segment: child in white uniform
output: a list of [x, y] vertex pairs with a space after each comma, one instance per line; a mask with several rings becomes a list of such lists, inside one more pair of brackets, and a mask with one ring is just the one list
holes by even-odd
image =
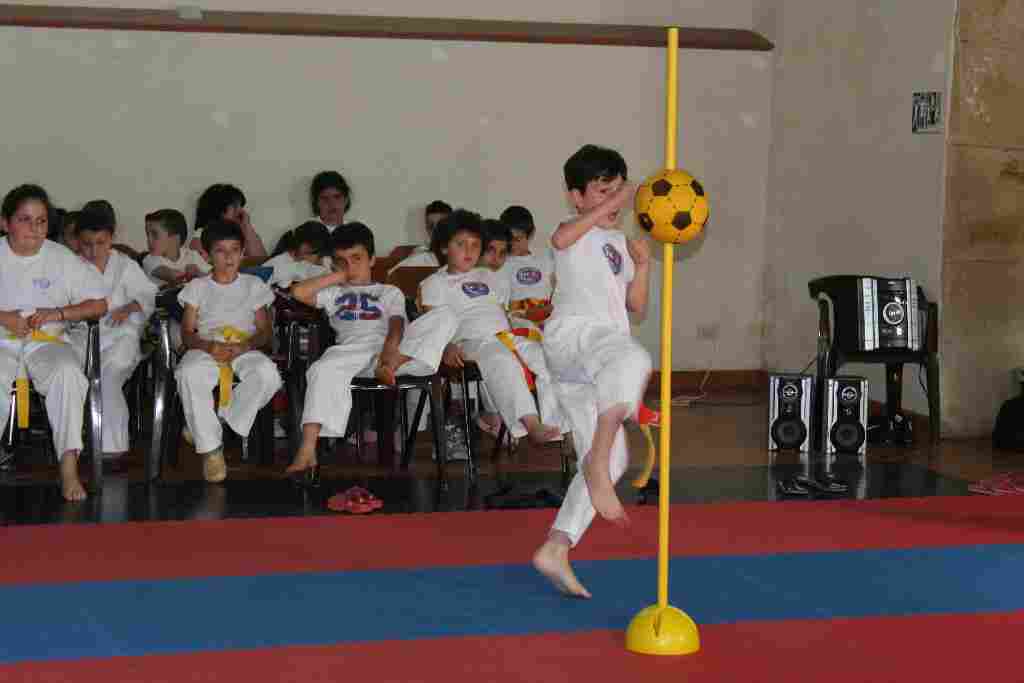
[[[100, 275], [66, 247], [46, 240], [50, 203], [45, 191], [37, 185], [22, 185], [9, 192], [2, 202], [2, 227], [9, 234], [0, 240], [0, 387], [7, 393], [18, 376], [25, 373], [37, 391], [45, 397], [47, 414], [53, 429], [53, 443], [59, 458], [62, 495], [68, 501], [82, 500], [87, 496], [77, 472], [79, 454], [82, 448], [84, 406], [88, 385], [81, 363], [64, 334], [66, 323], [99, 318], [106, 313], [105, 286]], [[10, 404], [5, 393], [0, 403], [0, 425], [6, 425], [9, 418]]]
[[[133, 259], [112, 248], [115, 225], [101, 213], [84, 210], [79, 217], [77, 230], [82, 258], [94, 267], [104, 281], [108, 312], [101, 320], [100, 345], [103, 418], [102, 423], [102, 444], [105, 458], [118, 458], [129, 450], [129, 411], [123, 388], [141, 359], [140, 340], [144, 325], [154, 310], [157, 288]], [[76, 350], [84, 363], [88, 338], [85, 326], [77, 326], [71, 335]]]
[[316, 441], [321, 435], [339, 437], [344, 436], [352, 406], [351, 382], [354, 377], [376, 377], [382, 382], [394, 385], [398, 374], [429, 376], [436, 372], [445, 347], [455, 332], [456, 320], [452, 311], [445, 307], [435, 309], [407, 326], [404, 295], [397, 287], [371, 282], [375, 251], [373, 234], [367, 226], [353, 221], [332, 237], [331, 250], [335, 272], [298, 283], [291, 290], [296, 299], [325, 311], [336, 334], [336, 341], [307, 372], [308, 385], [302, 419], [303, 441], [287, 471], [293, 473], [316, 468]]
[[[453, 344], [445, 350], [445, 362], [458, 368], [469, 359], [478, 364], [486, 389], [514, 438], [527, 435], [536, 443], [545, 443], [561, 437], [561, 415], [549, 381], [549, 376], [540, 344], [523, 337], [511, 335], [509, 321], [505, 311], [509, 294], [508, 279], [488, 269], [477, 267], [481, 253], [482, 233], [480, 217], [472, 212], [457, 209], [435, 229], [443, 232], [446, 249], [447, 266], [424, 280], [420, 287], [420, 307], [427, 311], [440, 306], [450, 306], [459, 321]], [[526, 381], [520, 359], [535, 374], [540, 410], [540, 416]], [[509, 341], [515, 348], [514, 354], [498, 336]]]
[[188, 229], [184, 214], [174, 209], [162, 209], [145, 215], [145, 229], [149, 252], [142, 262], [143, 270], [157, 286], [177, 285], [209, 272], [211, 266], [200, 253], [185, 246]]
[[389, 274], [398, 268], [409, 267], [440, 267], [442, 264], [431, 248], [434, 230], [438, 223], [453, 212], [451, 206], [440, 200], [435, 200], [427, 205], [424, 212], [424, 228], [426, 235], [426, 242], [416, 247], [411, 254], [401, 261], [390, 270]]
[[622, 424], [627, 419], [636, 419], [652, 367], [650, 355], [630, 334], [629, 311], [643, 316], [647, 307], [650, 251], [644, 240], [628, 240], [622, 232], [614, 228], [621, 209], [631, 201], [634, 189], [626, 184], [627, 166], [617, 151], [586, 144], [566, 162], [564, 170], [569, 195], [579, 214], [558, 226], [552, 238], [558, 284], [553, 301], [554, 312], [546, 324], [543, 344], [562, 407], [571, 423], [580, 469], [571, 483], [550, 534], [532, 559], [536, 568], [565, 593], [581, 597], [591, 597], [570, 568], [568, 556], [597, 513], [620, 524], [627, 520], [613, 486], [627, 469], [629, 456]]
[[529, 246], [535, 231], [535, 227], [532, 215], [525, 207], [513, 205], [502, 212], [500, 220], [509, 228], [511, 236], [510, 245], [510, 255], [506, 262], [506, 270], [509, 274], [511, 290], [510, 312], [513, 317], [521, 318], [540, 324], [549, 317], [552, 309], [550, 301], [555, 285], [554, 264], [548, 249], [533, 254]]
[[279, 253], [263, 263], [262, 267], [273, 269], [267, 284], [288, 288], [294, 283], [327, 274], [330, 270], [322, 265], [322, 259], [327, 249], [329, 234], [326, 227], [320, 221], [309, 221], [285, 234], [278, 246]]
[[[245, 435], [249, 433], [259, 410], [269, 403], [282, 384], [276, 365], [258, 349], [266, 347], [273, 336], [268, 306], [275, 300], [272, 290], [258, 277], [238, 272], [241, 264], [244, 238], [238, 224], [216, 220], [207, 225], [201, 236], [203, 246], [214, 264], [211, 275], [193, 280], [179, 293], [179, 300], [184, 306], [182, 325], [183, 342], [188, 350], [175, 372], [185, 416], [197, 453], [204, 457], [204, 478], [210, 482], [220, 482], [226, 478], [226, 465], [223, 454], [223, 435], [218, 414], [236, 434]], [[241, 382], [232, 390], [229, 404], [215, 409], [213, 393], [221, 374], [221, 366], [229, 366]]]

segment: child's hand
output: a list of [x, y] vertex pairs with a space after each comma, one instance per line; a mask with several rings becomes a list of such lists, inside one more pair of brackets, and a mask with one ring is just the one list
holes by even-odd
[[244, 208], [239, 210], [238, 217], [238, 222], [240, 226], [243, 230], [248, 231], [253, 230], [250, 213]]
[[640, 238], [627, 240], [627, 249], [629, 254], [634, 262], [635, 266], [640, 267], [648, 265], [651, 257], [650, 244], [646, 239]]
[[465, 364], [465, 360], [460, 347], [454, 344], [448, 344], [445, 349], [443, 355], [442, 360], [444, 364], [451, 367], [462, 368]]
[[111, 326], [119, 326], [129, 318], [131, 314], [131, 310], [128, 310], [128, 305], [112, 310], [109, 315]]
[[614, 193], [610, 195], [599, 205], [602, 215], [612, 223], [618, 216], [619, 211], [632, 201], [636, 191], [636, 185], [624, 182]]
[[39, 309], [27, 319], [27, 325], [32, 330], [38, 330], [44, 325], [49, 323], [60, 322], [62, 318], [57, 308], [50, 308], [48, 309]]
[[7, 327], [8, 331], [16, 338], [22, 338], [30, 334], [31, 330], [27, 317], [22, 316], [20, 310], [16, 311], [13, 311], [11, 315], [10, 323], [14, 325], [13, 327]]
[[231, 362], [234, 357], [231, 352], [230, 345], [222, 342], [211, 342], [210, 344], [209, 353], [217, 363], [223, 364]]

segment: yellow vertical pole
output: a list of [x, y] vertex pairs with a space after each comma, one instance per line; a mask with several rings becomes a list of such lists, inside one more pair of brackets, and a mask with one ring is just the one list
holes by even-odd
[[[672, 243], [666, 242], [663, 246], [663, 270], [661, 324], [661, 349], [659, 451], [659, 540], [658, 563], [658, 607], [664, 609], [668, 604], [669, 529], [671, 406], [672, 333], [674, 248]], [[678, 28], [668, 28], [667, 60], [665, 163], [666, 170], [674, 170], [676, 166], [677, 126], [677, 98]]]

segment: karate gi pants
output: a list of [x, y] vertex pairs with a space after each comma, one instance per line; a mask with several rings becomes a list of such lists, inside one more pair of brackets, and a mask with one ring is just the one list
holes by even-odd
[[[559, 320], [546, 324], [543, 345], [560, 405], [571, 426], [578, 463], [578, 471], [571, 482], [553, 526], [556, 530], [564, 532], [575, 547], [596, 515], [582, 471], [583, 464], [592, 447], [598, 416], [615, 406], [625, 403], [628, 407], [627, 417], [634, 418], [647, 385], [652, 367], [651, 356], [631, 335], [611, 326], [580, 317]], [[628, 468], [629, 458], [624, 429], [620, 428], [614, 439], [610, 459], [610, 471], [613, 482], [617, 482]]]
[[265, 354], [258, 351], [250, 351], [234, 359], [230, 365], [239, 382], [232, 390], [230, 404], [224, 407], [215, 406], [213, 392], [219, 383], [219, 365], [209, 353], [191, 348], [183, 358], [175, 373], [187, 425], [192, 434], [197, 454], [206, 454], [223, 446], [223, 433], [219, 418], [223, 419], [234, 432], [242, 436], [248, 436], [259, 410], [270, 401], [283, 384], [276, 366]]
[[[102, 334], [107, 330], [101, 330], [101, 346], [102, 426], [102, 446], [104, 453], [123, 453], [129, 450], [129, 425], [130, 417], [129, 408], [124, 392], [124, 386], [141, 360], [140, 341], [141, 330], [136, 327], [122, 330], [118, 328], [108, 343]], [[73, 346], [83, 368], [86, 354], [85, 341], [74, 338]]]
[[[88, 390], [88, 382], [79, 359], [71, 345], [64, 343], [38, 342], [25, 342], [24, 362], [32, 387], [45, 398], [46, 411], [53, 433], [53, 444], [59, 459], [69, 451], [81, 451], [85, 401]], [[0, 425], [6, 428], [10, 415], [10, 392], [19, 373], [19, 356], [22, 342], [13, 340], [0, 342], [0, 386], [5, 392], [0, 403]]]

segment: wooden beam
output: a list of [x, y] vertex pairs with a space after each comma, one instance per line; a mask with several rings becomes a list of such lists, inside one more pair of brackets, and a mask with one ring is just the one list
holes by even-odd
[[[461, 41], [663, 47], [666, 41], [664, 27], [621, 25], [429, 18], [385, 17], [325, 14], [203, 11], [200, 19], [183, 19], [173, 10], [98, 8], [0, 4], [0, 25], [29, 27], [243, 34], [285, 35]], [[692, 49], [760, 51], [772, 51], [773, 44], [756, 32], [739, 29], [680, 28], [680, 47]]]

